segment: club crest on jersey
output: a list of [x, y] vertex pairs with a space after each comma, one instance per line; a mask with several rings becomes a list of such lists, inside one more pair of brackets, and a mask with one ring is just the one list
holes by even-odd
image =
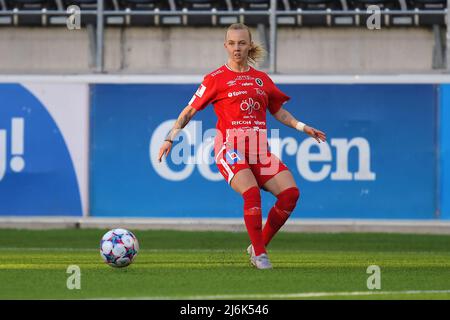
[[263, 82], [260, 78], [256, 78], [255, 81], [257, 85], [262, 86], [263, 86]]
[[196, 92], [195, 95], [196, 95], [200, 98], [202, 97], [206, 89], [206, 85], [205, 87], [202, 83]]
[[228, 151], [226, 154], [226, 160], [228, 164], [235, 164], [239, 161], [241, 160], [241, 156], [239, 152], [236, 150], [232, 150], [234, 151]]
[[240, 105], [240, 109], [243, 111], [247, 111], [249, 115], [250, 114], [254, 111], [256, 111], [260, 109], [260, 103], [256, 101], [255, 101], [251, 98], [247, 99], [249, 100], [246, 99], [242, 101]]

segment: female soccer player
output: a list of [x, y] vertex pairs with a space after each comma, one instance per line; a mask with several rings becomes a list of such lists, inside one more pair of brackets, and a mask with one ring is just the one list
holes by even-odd
[[[219, 170], [233, 190], [242, 195], [244, 203], [244, 220], [251, 242], [247, 250], [250, 256], [250, 261], [257, 269], [268, 269], [272, 268], [265, 248], [277, 232], [284, 224], [294, 209], [299, 196], [299, 190], [290, 171], [280, 160], [267, 149], [266, 109], [282, 124], [304, 132], [320, 142], [326, 140], [325, 133], [296, 120], [282, 105], [291, 99], [278, 89], [266, 73], [254, 69], [250, 64], [254, 64], [261, 59], [264, 52], [262, 47], [253, 42], [249, 28], [243, 24], [233, 24], [227, 29], [224, 46], [228, 54], [227, 63], [206, 76], [187, 106], [180, 114], [173, 128], [168, 134], [160, 149], [159, 162], [164, 155], [168, 156], [175, 137], [188, 123], [196, 113], [210, 104], [214, 104], [214, 110], [218, 118], [215, 142], [215, 160]], [[262, 227], [261, 201], [260, 188], [270, 192], [278, 199], [269, 212], [266, 224]]]

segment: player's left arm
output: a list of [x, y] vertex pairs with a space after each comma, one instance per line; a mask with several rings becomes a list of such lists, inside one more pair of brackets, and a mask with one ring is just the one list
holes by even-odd
[[292, 114], [282, 107], [277, 112], [273, 114], [274, 118], [282, 123], [287, 126], [304, 132], [310, 136], [314, 138], [320, 143], [321, 141], [326, 142], [326, 134], [319, 130], [305, 124], [297, 120]]

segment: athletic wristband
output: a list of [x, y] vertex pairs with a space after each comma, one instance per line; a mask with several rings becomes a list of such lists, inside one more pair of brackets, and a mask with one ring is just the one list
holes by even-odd
[[304, 127], [307, 125], [299, 121], [298, 123], [297, 121], [296, 128], [296, 129], [303, 132], [304, 131]]
[[167, 139], [164, 140], [173, 144], [173, 140]]

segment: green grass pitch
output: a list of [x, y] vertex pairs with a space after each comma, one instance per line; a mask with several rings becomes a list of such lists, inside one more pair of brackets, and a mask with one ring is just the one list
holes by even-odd
[[[141, 249], [134, 263], [127, 268], [115, 269], [103, 263], [99, 254], [99, 243], [102, 236], [107, 230], [94, 229], [78, 230], [1, 230], [0, 251], [0, 299], [100, 299], [104, 298], [147, 299], [379, 299], [450, 299], [450, 236], [435, 235], [381, 234], [361, 234], [279, 233], [268, 248], [274, 270], [258, 270], [251, 267], [245, 250], [249, 242], [247, 233], [225, 232], [191, 232], [152, 230], [144, 231], [132, 230], [139, 240]], [[368, 290], [366, 281], [371, 275], [366, 272], [369, 265], [378, 265], [381, 271], [381, 290]], [[81, 271], [81, 289], [68, 290], [66, 283], [70, 274], [66, 272], [69, 265], [78, 265]]]

